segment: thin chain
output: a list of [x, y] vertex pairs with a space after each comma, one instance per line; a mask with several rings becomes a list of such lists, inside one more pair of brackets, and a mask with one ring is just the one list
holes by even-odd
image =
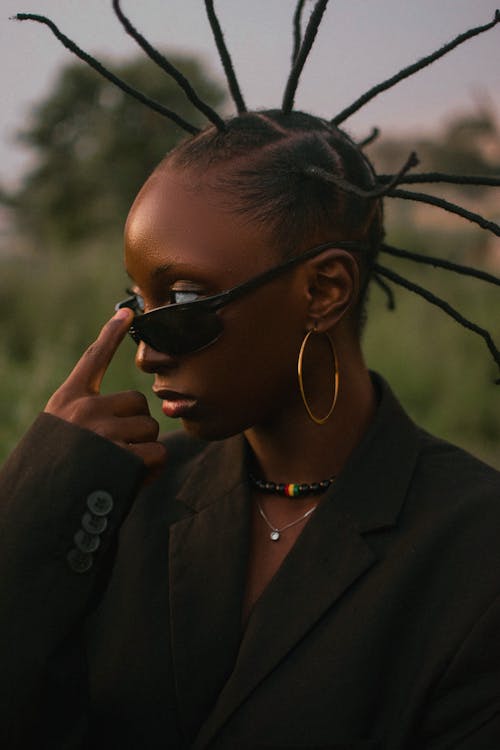
[[317, 504], [311, 508], [304, 514], [297, 519], [287, 524], [280, 528], [274, 527], [265, 513], [258, 499], [257, 500], [257, 506], [260, 514], [272, 533], [271, 538], [273, 541], [277, 541], [279, 539], [279, 535], [284, 531], [296, 525], [307, 518], [316, 510]]

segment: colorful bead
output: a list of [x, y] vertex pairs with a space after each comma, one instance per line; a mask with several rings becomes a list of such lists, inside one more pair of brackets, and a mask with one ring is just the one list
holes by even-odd
[[281, 483], [277, 484], [272, 482], [258, 479], [249, 473], [249, 478], [252, 484], [257, 488], [263, 491], [282, 495], [289, 498], [298, 497], [305, 494], [318, 494], [324, 492], [334, 482], [334, 476], [317, 483], [308, 484], [288, 483]]

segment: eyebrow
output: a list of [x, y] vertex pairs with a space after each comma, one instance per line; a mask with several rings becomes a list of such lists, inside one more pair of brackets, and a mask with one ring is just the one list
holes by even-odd
[[150, 275], [153, 280], [171, 271], [175, 267], [175, 263], [165, 263], [155, 268]]
[[[154, 280], [163, 275], [169, 272], [174, 268], [175, 268], [175, 264], [171, 263], [166, 263], [159, 266], [152, 271], [149, 277]], [[131, 281], [135, 282], [135, 280], [128, 269], [125, 267], [125, 272]]]

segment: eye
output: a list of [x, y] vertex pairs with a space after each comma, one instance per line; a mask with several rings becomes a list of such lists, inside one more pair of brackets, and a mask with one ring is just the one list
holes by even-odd
[[180, 290], [171, 290], [169, 293], [169, 298], [172, 304], [176, 304], [187, 303], [195, 301], [201, 296], [200, 293], [194, 291]]
[[135, 290], [131, 288], [127, 288], [126, 291], [130, 296], [134, 298], [132, 305], [134, 312], [142, 314], [144, 312], [145, 306], [144, 300], [142, 296]]

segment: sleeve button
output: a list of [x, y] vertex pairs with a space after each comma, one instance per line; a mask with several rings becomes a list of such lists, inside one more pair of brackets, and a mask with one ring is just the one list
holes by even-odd
[[84, 553], [90, 553], [95, 552], [98, 548], [100, 544], [100, 539], [98, 535], [87, 533], [85, 530], [81, 529], [76, 532], [74, 538], [74, 542], [77, 549]]
[[113, 500], [111, 494], [103, 490], [97, 490], [88, 495], [87, 500], [87, 507], [95, 516], [104, 516], [109, 514], [113, 507]]
[[106, 516], [97, 516], [90, 512], [86, 512], [82, 518], [82, 526], [84, 530], [90, 534], [101, 534], [105, 531], [108, 522]]
[[84, 553], [77, 549], [75, 547], [69, 551], [66, 558], [70, 568], [76, 573], [85, 573], [93, 566], [93, 559], [92, 555], [88, 553]]

